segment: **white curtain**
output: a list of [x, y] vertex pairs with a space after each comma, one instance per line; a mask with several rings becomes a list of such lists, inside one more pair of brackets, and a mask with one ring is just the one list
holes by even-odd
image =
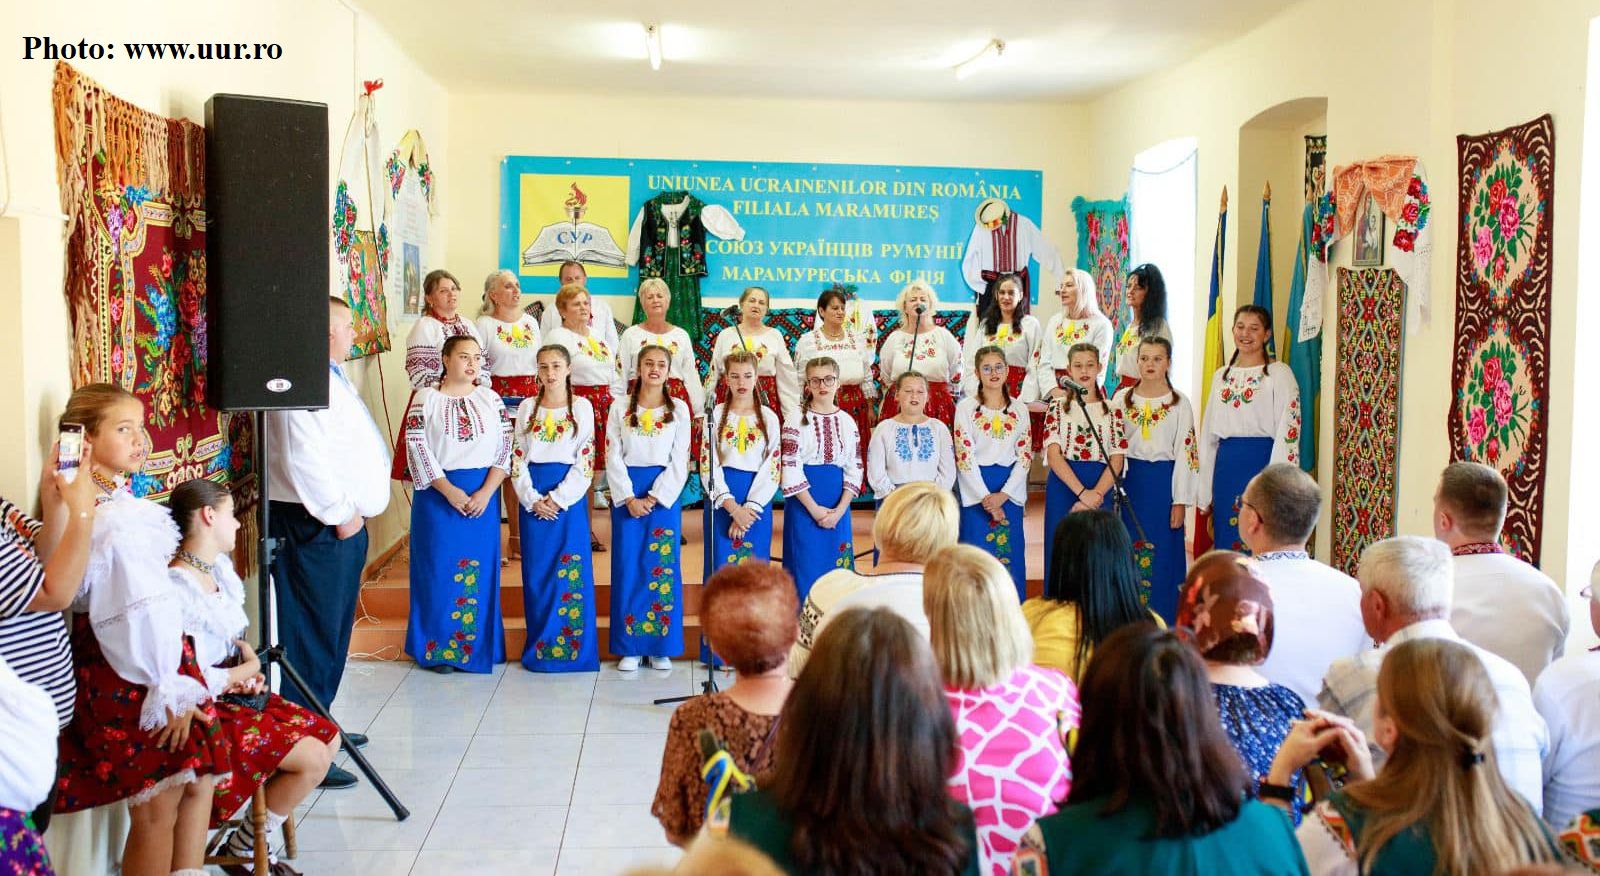
[[1160, 269], [1167, 285], [1168, 318], [1174, 340], [1171, 382], [1193, 400], [1191, 365], [1195, 360], [1199, 343], [1195, 281], [1197, 186], [1197, 140], [1190, 137], [1170, 140], [1140, 152], [1134, 160], [1129, 183], [1131, 264], [1153, 263]]

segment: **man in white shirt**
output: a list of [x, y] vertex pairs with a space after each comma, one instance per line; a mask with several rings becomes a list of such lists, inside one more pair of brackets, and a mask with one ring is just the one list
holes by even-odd
[[1372, 647], [1360, 611], [1360, 588], [1353, 578], [1311, 558], [1305, 547], [1320, 517], [1321, 493], [1317, 483], [1294, 464], [1282, 463], [1267, 467], [1250, 482], [1243, 496], [1239, 517], [1240, 538], [1255, 557], [1260, 575], [1267, 581], [1274, 605], [1275, 644], [1259, 671], [1269, 680], [1292, 690], [1307, 704], [1314, 704], [1329, 666], [1338, 658], [1354, 656]]
[[[349, 307], [341, 299], [329, 297], [329, 407], [323, 410], [272, 411], [265, 416], [268, 461], [269, 534], [278, 541], [271, 569], [276, 600], [278, 641], [316, 699], [331, 708], [341, 680], [354, 621], [368, 545], [366, 519], [381, 514], [389, 502], [389, 446], [339, 363], [348, 357], [354, 334]], [[322, 787], [347, 787], [356, 783], [354, 775], [333, 764]], [[310, 705], [291, 684], [281, 692], [287, 700]], [[366, 741], [361, 734], [347, 734], [358, 747]]]
[[1562, 655], [1571, 622], [1566, 597], [1551, 578], [1527, 563], [1504, 552], [1498, 543], [1507, 508], [1508, 489], [1499, 471], [1476, 462], [1456, 462], [1444, 469], [1434, 500], [1434, 529], [1436, 537], [1450, 547], [1454, 556], [1455, 588], [1450, 623], [1465, 640], [1499, 655], [1517, 666], [1531, 686], [1546, 666]]
[[[614, 317], [612, 311], [602, 298], [591, 294], [589, 298], [590, 302], [590, 328], [593, 329], [597, 326], [614, 329]], [[560, 266], [558, 278], [559, 286], [574, 284], [587, 287], [586, 269], [582, 263], [575, 261], [567, 261]], [[540, 321], [541, 336], [545, 336], [562, 325], [562, 318], [554, 304], [554, 295], [549, 303], [544, 305]], [[608, 342], [615, 349], [616, 341], [613, 336]]]
[[[1578, 813], [1600, 807], [1600, 648], [1559, 658], [1541, 673], [1533, 691], [1534, 705], [1547, 723], [1550, 735], [1550, 748], [1544, 760], [1544, 817], [1556, 829], [1564, 828]], [[1600, 635], [1600, 600], [1594, 591], [1600, 581], [1600, 564], [1597, 564], [1581, 595], [1586, 599], [1592, 628]]]
[[[1359, 570], [1362, 616], [1368, 632], [1381, 647], [1334, 662], [1325, 679], [1319, 703], [1324, 710], [1352, 718], [1371, 742], [1378, 673], [1388, 649], [1413, 639], [1438, 638], [1461, 642], [1472, 649], [1485, 667], [1499, 702], [1492, 735], [1497, 765], [1508, 786], [1524, 796], [1536, 813], [1543, 808], [1542, 760], [1549, 746], [1547, 726], [1534, 707], [1527, 682], [1514, 664], [1461, 638], [1447, 620], [1453, 589], [1453, 570], [1449, 548], [1435, 539], [1417, 536], [1399, 536], [1371, 544], [1362, 554]], [[1374, 766], [1381, 765], [1386, 755], [1373, 745]]]

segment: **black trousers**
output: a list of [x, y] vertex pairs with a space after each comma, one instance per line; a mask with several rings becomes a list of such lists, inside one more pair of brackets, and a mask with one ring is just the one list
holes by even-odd
[[[339, 540], [334, 526], [323, 524], [299, 504], [271, 501], [269, 530], [278, 543], [271, 570], [277, 604], [277, 637], [284, 653], [304, 679], [311, 693], [326, 706], [331, 706], [341, 681], [352, 631], [369, 540], [365, 528], [349, 539]], [[310, 705], [291, 684], [284, 684], [282, 697], [305, 707]]]

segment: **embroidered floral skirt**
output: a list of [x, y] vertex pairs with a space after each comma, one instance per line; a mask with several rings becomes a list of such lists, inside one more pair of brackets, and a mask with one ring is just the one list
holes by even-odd
[[587, 386], [573, 384], [572, 389], [573, 393], [584, 398], [590, 402], [595, 417], [594, 432], [594, 471], [603, 472], [605, 468], [606, 448], [606, 423], [613, 400], [613, 396], [609, 385], [604, 384]]
[[239, 811], [251, 798], [255, 790], [271, 777], [282, 761], [303, 738], [311, 737], [328, 744], [337, 737], [337, 727], [330, 721], [273, 694], [262, 711], [221, 700], [215, 704], [223, 733], [230, 745], [233, 770], [230, 776], [217, 780], [210, 824], [215, 828]]
[[[504, 634], [499, 601], [500, 549], [499, 516], [494, 505], [476, 518], [463, 517], [436, 489], [425, 489], [414, 494], [410, 546], [409, 611], [405, 650], [421, 666], [449, 665], [463, 671], [486, 673], [505, 659]], [[450, 483], [470, 494], [484, 484], [489, 468], [449, 470], [445, 474]]]
[[[795, 579], [799, 601], [802, 606], [814, 582], [823, 575], [836, 569], [854, 569], [853, 529], [849, 507], [834, 527], [825, 529], [819, 526], [799, 501], [788, 501], [785, 506], [785, 524], [783, 528], [783, 565]], [[844, 470], [836, 465], [817, 464], [804, 466], [810, 497], [823, 508], [835, 507], [844, 494]]]
[[[1026, 600], [1026, 555], [1023, 524], [1024, 508], [1008, 500], [1004, 506], [1004, 521], [996, 523], [980, 503], [962, 506], [960, 514], [960, 542], [978, 547], [996, 557], [1007, 569], [1017, 590], [1019, 602]], [[1012, 465], [995, 464], [980, 466], [979, 472], [989, 492], [1001, 491], [1012, 473]]]
[[[596, 634], [596, 604], [590, 544], [590, 521], [586, 504], [580, 500], [551, 520], [543, 520], [519, 505], [518, 523], [522, 544], [522, 579], [528, 640], [520, 661], [529, 671], [546, 672], [595, 671], [599, 665], [599, 645]], [[528, 473], [534, 489], [544, 494], [555, 488], [569, 472], [570, 464], [557, 462], [529, 463]]]
[[[684, 650], [682, 623], [683, 612], [680, 545], [681, 511], [679, 504], [659, 504], [651, 513], [635, 519], [627, 510], [623, 496], [613, 496], [612, 509], [611, 580], [609, 650], [617, 656], [679, 656]], [[627, 466], [635, 499], [644, 497], [664, 468], [660, 466]]]
[[[1043, 536], [1046, 547], [1044, 553], [1046, 582], [1050, 580], [1053, 551], [1048, 548], [1054, 544], [1055, 532], [1060, 522], [1077, 502], [1077, 495], [1053, 471], [1047, 476], [1046, 499]], [[1069, 460], [1067, 464], [1082, 486], [1088, 489], [1095, 487], [1105, 470], [1105, 464], [1097, 461], [1087, 461]], [[1101, 510], [1114, 511], [1108, 498], [1102, 503]]]
[[866, 471], [866, 453], [876, 421], [874, 417], [874, 407], [860, 384], [844, 384], [839, 386], [835, 401], [839, 408], [847, 413], [856, 425], [858, 433], [858, 445], [861, 462], [862, 472]]

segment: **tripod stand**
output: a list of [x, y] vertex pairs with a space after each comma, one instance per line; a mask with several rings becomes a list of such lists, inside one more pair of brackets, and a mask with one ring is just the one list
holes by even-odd
[[397, 821], [406, 821], [410, 813], [358, 748], [351, 743], [343, 727], [333, 718], [328, 709], [309, 689], [302, 677], [280, 645], [274, 643], [271, 576], [277, 541], [270, 533], [267, 424], [262, 411], [253, 411], [255, 431], [255, 449], [259, 482], [257, 518], [259, 529], [258, 556], [258, 600], [261, 643], [256, 650], [264, 672], [275, 663], [315, 714], [333, 723], [338, 730], [341, 743], [358, 768], [391, 809]]

